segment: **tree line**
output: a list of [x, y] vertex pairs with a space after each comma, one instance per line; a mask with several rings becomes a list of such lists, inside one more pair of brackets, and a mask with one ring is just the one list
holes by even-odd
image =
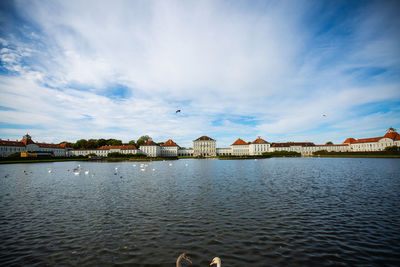
[[127, 143], [123, 143], [121, 140], [115, 139], [102, 139], [104, 138], [96, 139], [87, 139], [89, 140], [83, 139], [78, 140], [74, 143], [68, 142], [61, 142], [63, 143], [67, 143], [68, 146], [75, 149], [97, 149], [103, 146], [114, 146], [129, 145], [133, 145], [137, 147], [141, 146], [151, 138], [147, 135], [143, 135], [145, 136], [141, 136], [138, 140], [131, 140]]

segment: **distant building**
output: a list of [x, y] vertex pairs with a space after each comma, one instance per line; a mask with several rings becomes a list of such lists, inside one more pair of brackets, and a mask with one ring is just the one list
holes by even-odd
[[97, 149], [89, 149], [77, 150], [73, 150], [69, 153], [73, 156], [87, 156], [91, 154], [95, 154], [97, 156], [103, 157], [107, 157], [109, 153], [118, 152], [116, 153], [125, 154], [136, 154], [140, 153], [138, 149], [135, 146], [131, 145], [122, 145], [120, 146], [103, 146]]
[[271, 151], [270, 150], [270, 143], [260, 138], [262, 137], [258, 136], [258, 138], [249, 144], [249, 155], [262, 155], [262, 153]]
[[194, 151], [193, 156], [196, 157], [215, 157], [216, 155], [216, 140], [213, 139], [207, 136], [203, 136], [193, 141], [193, 145]]
[[139, 147], [139, 148], [143, 154], [144, 154], [148, 157], [157, 157], [161, 156], [161, 149], [159, 145], [150, 139], [148, 141]]
[[193, 149], [180, 148], [174, 141], [170, 139], [161, 145], [159, 145], [150, 139], [138, 149], [134, 146], [127, 145], [119, 146], [103, 146], [97, 149], [73, 150], [67, 147], [66, 144], [59, 144], [38, 143], [33, 141], [30, 135], [27, 134], [19, 141], [0, 140], [0, 157], [5, 157], [16, 152], [45, 153], [57, 156], [86, 156], [90, 154], [94, 154], [98, 156], [106, 157], [109, 153], [116, 152], [123, 154], [144, 154], [149, 157], [171, 157], [182, 156], [209, 157], [235, 155], [235, 156], [260, 155], [265, 152], [282, 151], [291, 151], [300, 153], [303, 155], [310, 155], [317, 151], [325, 150], [329, 152], [342, 152], [383, 151], [386, 147], [395, 146], [400, 147], [400, 136], [395, 129], [391, 127], [386, 132], [384, 136], [379, 137], [356, 139], [352, 138], [348, 138], [341, 144], [336, 144], [316, 145], [311, 142], [302, 142], [270, 143], [264, 140], [259, 137], [252, 142], [247, 142], [239, 138], [228, 148], [216, 148], [216, 140], [204, 135], [193, 141]]
[[349, 145], [349, 151], [355, 151], [353, 152], [364, 151], [383, 151], [386, 147], [393, 146], [400, 146], [400, 136], [394, 128], [390, 127], [387, 131], [385, 135], [381, 137], [365, 138], [360, 139], [348, 138], [343, 143]]
[[161, 156], [166, 157], [177, 157], [178, 155], [179, 146], [173, 141], [170, 138], [169, 140], [162, 144], [161, 147]]
[[249, 155], [249, 144], [240, 138], [238, 138], [231, 146], [231, 151], [232, 149], [231, 155], [236, 156], [242, 156]]
[[64, 144], [58, 145], [60, 144], [56, 144], [40, 143], [34, 142], [29, 134], [27, 134], [21, 139], [23, 140], [18, 141], [0, 140], [0, 157], [6, 157], [14, 153], [26, 152], [33, 153], [41, 154], [46, 154], [58, 157], [63, 157], [67, 156], [68, 152], [68, 148]]

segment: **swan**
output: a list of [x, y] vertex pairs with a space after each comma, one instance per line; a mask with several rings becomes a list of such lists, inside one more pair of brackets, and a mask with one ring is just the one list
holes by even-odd
[[182, 259], [185, 259], [187, 261], [191, 264], [192, 264], [192, 262], [188, 256], [187, 257], [186, 253], [182, 253], [182, 255], [181, 253], [177, 259], [176, 263], [176, 267], [181, 267], [181, 264], [180, 263]]
[[210, 266], [216, 264], [217, 264], [217, 267], [221, 267], [221, 259], [219, 257], [215, 257], [210, 264]]

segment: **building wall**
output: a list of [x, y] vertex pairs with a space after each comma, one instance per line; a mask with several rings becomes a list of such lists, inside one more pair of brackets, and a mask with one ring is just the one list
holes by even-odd
[[216, 148], [216, 152], [217, 156], [227, 156], [232, 155], [232, 149], [230, 148]]
[[232, 145], [231, 148], [231, 154], [234, 156], [242, 156], [249, 155], [249, 145]]
[[148, 157], [157, 157], [161, 156], [161, 150], [159, 146], [141, 146], [140, 149], [140, 151]]
[[205, 157], [211, 157], [216, 156], [216, 141], [214, 140], [195, 140], [194, 142], [193, 140], [194, 156], [196, 157], [200, 156]]
[[16, 153], [25, 152], [26, 150], [25, 146], [0, 146], [0, 156], [2, 157], [6, 157], [14, 153]]
[[255, 143], [257, 144], [249, 144], [249, 155], [262, 155], [262, 153], [271, 151], [270, 150], [270, 144], [259, 144]]
[[178, 147], [176, 146], [165, 146], [163, 147], [162, 145], [161, 150], [161, 156], [166, 157], [177, 157], [178, 155]]
[[192, 149], [179, 149], [178, 152], [178, 156], [193, 156], [194, 154], [194, 150]]

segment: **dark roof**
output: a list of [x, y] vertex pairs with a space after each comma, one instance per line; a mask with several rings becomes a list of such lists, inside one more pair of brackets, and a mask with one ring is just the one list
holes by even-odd
[[142, 145], [140, 146], [160, 146], [158, 144], [151, 140], [149, 140]]
[[3, 146], [12, 146], [25, 147], [25, 144], [23, 142], [17, 141], [1, 140], [0, 138], [0, 145]]
[[200, 137], [194, 141], [206, 140], [210, 140], [215, 141], [215, 140], [207, 136], [202, 136]]
[[170, 139], [168, 141], [161, 145], [164, 147], [178, 147], [178, 146], [175, 142]]
[[109, 145], [107, 146], [101, 146], [101, 147], [97, 149], [100, 150], [108, 150], [113, 149], [130, 150], [136, 150], [137, 148], [133, 145], [129, 145], [113, 146]]
[[232, 145], [232, 146], [235, 145], [247, 145], [249, 144], [240, 138], [238, 138]]
[[305, 147], [310, 146], [315, 146], [315, 144], [310, 142], [288, 142], [284, 143], [276, 143], [272, 144], [271, 148], [272, 147], [282, 147], [299, 146]]
[[259, 137], [257, 139], [250, 143], [253, 144], [270, 144], [268, 142], [264, 140]]
[[55, 148], [59, 149], [64, 148], [57, 144], [40, 143], [32, 143], [38, 145], [39, 147], [48, 148]]

